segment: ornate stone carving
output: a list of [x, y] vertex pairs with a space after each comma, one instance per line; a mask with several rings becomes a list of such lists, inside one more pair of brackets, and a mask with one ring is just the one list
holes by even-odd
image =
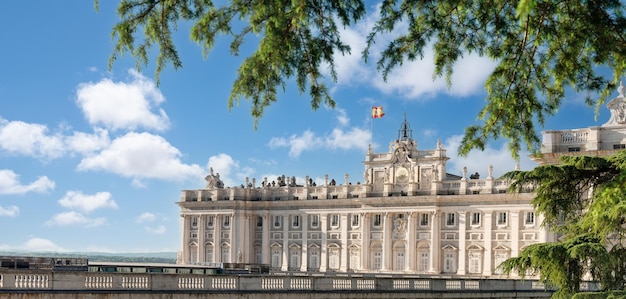
[[214, 168], [210, 167], [210, 174], [205, 177], [205, 179], [207, 182], [206, 189], [223, 188], [224, 188], [224, 183], [221, 181], [219, 173], [218, 173], [214, 175], [213, 169]]
[[607, 107], [610, 111], [611, 116], [608, 122], [602, 126], [609, 126], [622, 125], [626, 124], [626, 99], [624, 95], [625, 87], [621, 81], [618, 90], [618, 96], [612, 100], [607, 104]]

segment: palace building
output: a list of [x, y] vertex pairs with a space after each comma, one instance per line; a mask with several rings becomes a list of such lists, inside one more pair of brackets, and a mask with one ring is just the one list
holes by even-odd
[[[182, 236], [182, 249], [179, 255], [179, 264], [220, 263], [250, 263], [269, 264], [271, 271], [413, 274], [422, 274], [496, 278], [501, 277], [498, 265], [530, 244], [554, 241], [556, 236], [542, 225], [542, 216], [535, 213], [530, 203], [534, 195], [531, 189], [521, 193], [506, 193], [510, 182], [492, 177], [492, 167], [485, 160], [486, 178], [463, 171], [461, 176], [447, 173], [446, 162], [450, 159], [439, 141], [435, 149], [419, 150], [406, 118], [386, 152], [376, 153], [370, 147], [365, 156], [363, 182], [352, 182], [347, 174], [341, 183], [327, 177], [324, 183], [317, 185], [308, 176], [301, 185], [294, 178], [280, 177], [270, 181], [266, 178], [259, 184], [253, 178], [240, 187], [225, 187], [218, 174], [211, 172], [206, 178], [206, 189], [184, 190], [180, 200]], [[626, 103], [621, 85], [619, 96], [608, 103], [612, 118], [601, 127], [573, 130], [543, 132], [542, 154], [534, 158], [539, 164], [558, 163], [558, 156], [576, 154], [607, 155], [624, 148], [626, 141]]]

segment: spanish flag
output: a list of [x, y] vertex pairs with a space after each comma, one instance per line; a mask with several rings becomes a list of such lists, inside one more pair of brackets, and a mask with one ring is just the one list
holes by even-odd
[[372, 109], [372, 118], [381, 118], [385, 115], [383, 111], [383, 107], [381, 106], [373, 106]]

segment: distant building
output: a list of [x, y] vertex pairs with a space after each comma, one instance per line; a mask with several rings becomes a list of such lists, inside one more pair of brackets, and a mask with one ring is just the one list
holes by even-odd
[[[182, 228], [182, 248], [178, 263], [188, 264], [221, 262], [269, 264], [273, 271], [435, 274], [501, 278], [497, 266], [503, 261], [518, 254], [526, 246], [540, 242], [555, 241], [555, 235], [542, 226], [542, 216], [535, 213], [530, 203], [534, 195], [531, 190], [516, 194], [506, 193], [509, 182], [492, 177], [492, 166], [485, 167], [488, 175], [470, 174], [464, 169], [461, 176], [446, 173], [447, 152], [439, 141], [435, 149], [419, 151], [406, 118], [395, 140], [391, 142], [387, 152], [373, 153], [371, 146], [365, 156], [363, 182], [353, 183], [347, 174], [340, 182], [327, 178], [319, 187], [309, 178], [300, 186], [294, 178], [280, 177], [270, 181], [266, 177], [259, 186], [254, 178], [240, 187], [225, 187], [218, 174], [211, 173], [206, 177], [207, 187], [199, 190], [184, 190], [180, 201]], [[606, 104], [612, 114], [610, 120], [602, 126], [583, 129], [543, 132], [541, 155], [532, 156], [539, 164], [556, 164], [562, 155], [591, 155], [606, 156], [624, 148], [626, 144], [626, 98], [621, 84], [618, 97]]]

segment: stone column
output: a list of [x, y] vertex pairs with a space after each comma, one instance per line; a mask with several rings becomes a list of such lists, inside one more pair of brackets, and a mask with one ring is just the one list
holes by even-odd
[[491, 263], [492, 255], [492, 231], [493, 221], [492, 217], [493, 215], [493, 211], [484, 214], [485, 221], [484, 226], [485, 224], [484, 233], [484, 244], [483, 267], [482, 275], [491, 275], [492, 271], [492, 261]]
[[199, 215], [198, 226], [198, 262], [202, 263], [206, 262], [206, 245], [205, 247], [206, 242], [205, 237], [206, 220], [206, 215]]
[[439, 259], [440, 253], [440, 233], [441, 211], [433, 211], [431, 214], [431, 236], [430, 257], [431, 255], [430, 272], [436, 274], [440, 273], [440, 257]]
[[466, 217], [467, 211], [459, 211], [459, 233], [458, 231], [459, 237], [458, 261], [457, 274], [460, 275], [466, 275], [466, 234], [467, 224]]
[[340, 216], [341, 236], [341, 246], [340, 267], [339, 271], [342, 272], [347, 272], [347, 263], [349, 254], [348, 253], [348, 238], [347, 240], [348, 234], [348, 215], [346, 214], [341, 214]]
[[215, 262], [220, 263], [224, 262], [226, 261], [222, 261], [222, 256], [221, 235], [221, 229], [220, 229], [222, 225], [222, 215], [217, 214], [219, 215], [215, 215], [214, 224], [214, 241], [215, 239], [214, 250]]
[[[519, 226], [520, 228], [519, 210], [515, 210], [510, 212], [511, 242], [511, 257], [518, 256], [519, 252], [519, 230], [520, 232]], [[497, 266], [499, 265], [494, 265]]]
[[281, 271], [288, 271], [289, 253], [289, 235], [290, 215], [283, 215], [283, 223], [282, 221], [283, 229], [283, 241], [282, 250], [282, 262]]
[[536, 225], [540, 227], [539, 235], [538, 238], [538, 242], [540, 243], [544, 243], [548, 241], [548, 231], [549, 227], [545, 226], [541, 226], [544, 220], [544, 216], [542, 214], [536, 213], [535, 217], [536, 219]]
[[271, 251], [270, 244], [270, 216], [268, 212], [265, 212], [262, 217], [263, 217], [262, 232], [262, 263], [268, 265], [271, 263], [270, 258]]
[[235, 217], [235, 213], [230, 213], [230, 226], [224, 230], [228, 231], [228, 232], [230, 239], [230, 251], [229, 258], [230, 260], [226, 262], [235, 263], [237, 260], [237, 247], [238, 242], [236, 238], [238, 238], [237, 234], [236, 234], [234, 229], [235, 225], [238, 221], [237, 221], [239, 217]]
[[361, 213], [362, 221], [362, 233], [361, 238], [362, 242], [361, 247], [361, 270], [369, 270], [369, 259], [370, 251], [369, 253], [370, 233], [370, 214], [365, 213]]
[[182, 240], [182, 255], [181, 259], [183, 264], [188, 264], [189, 262], [189, 244], [190, 228], [189, 217], [185, 215], [181, 215], [181, 226], [182, 230], [181, 234]]
[[412, 211], [408, 213], [407, 222], [407, 249], [408, 253], [407, 254], [408, 265], [405, 265], [406, 270], [410, 272], [415, 272], [416, 268], [415, 269], [416, 263], [416, 231], [417, 213]]
[[307, 271], [308, 267], [308, 215], [304, 213], [301, 217], [302, 237], [301, 235], [302, 242], [301, 247], [302, 245], [301, 254], [301, 262], [300, 271]]
[[327, 254], [327, 214], [321, 214], [320, 216], [321, 234], [321, 245], [320, 252], [321, 250], [320, 257], [320, 267], [319, 271], [322, 272], [326, 272], [327, 266], [327, 259], [328, 261]]
[[383, 240], [384, 238], [382, 249], [382, 253], [383, 261], [382, 265], [381, 270], [385, 271], [386, 270], [393, 269], [389, 266], [391, 265], [390, 259], [391, 261], [392, 249], [391, 245], [392, 241], [391, 236], [392, 233], [390, 227], [389, 221], [390, 215], [386, 211], [383, 215]]

